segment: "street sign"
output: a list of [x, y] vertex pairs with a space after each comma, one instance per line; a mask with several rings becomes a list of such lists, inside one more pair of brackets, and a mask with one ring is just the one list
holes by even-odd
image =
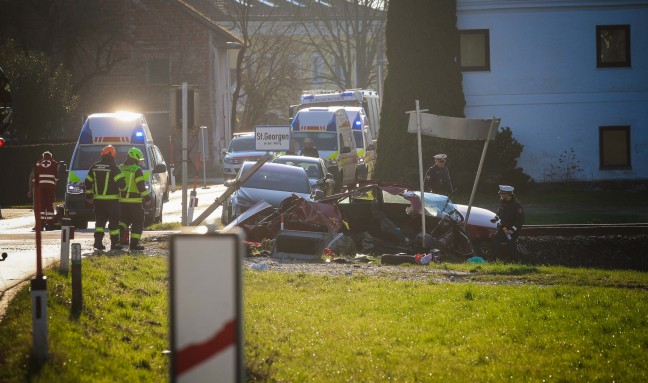
[[290, 149], [290, 126], [256, 126], [255, 131], [256, 143], [255, 150], [260, 151], [286, 151]]
[[244, 253], [242, 249], [242, 237], [237, 234], [180, 234], [171, 236], [170, 260], [171, 292], [171, 382], [244, 382], [243, 364], [242, 319], [241, 260]]

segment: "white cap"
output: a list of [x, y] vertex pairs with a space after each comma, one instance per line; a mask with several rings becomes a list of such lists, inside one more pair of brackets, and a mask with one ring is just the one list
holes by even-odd
[[436, 160], [439, 160], [446, 161], [447, 157], [447, 155], [445, 154], [438, 154], [434, 156], [435, 161]]
[[499, 192], [502, 193], [513, 193], [514, 191], [514, 187], [506, 185], [499, 185]]

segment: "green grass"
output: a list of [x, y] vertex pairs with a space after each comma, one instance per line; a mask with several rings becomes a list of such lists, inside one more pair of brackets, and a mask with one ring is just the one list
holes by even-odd
[[[579, 381], [648, 381], [648, 273], [501, 264], [464, 264], [425, 266], [381, 266], [401, 271], [416, 267], [420, 280], [369, 277], [358, 273], [342, 276], [244, 271], [244, 316], [246, 365], [249, 381], [299, 382], [304, 381], [331, 382], [428, 381], [461, 382], [536, 381], [574, 382]], [[162, 352], [168, 348], [167, 257], [119, 256], [93, 256], [83, 260], [85, 309], [77, 316], [70, 312], [70, 277], [47, 269], [50, 360], [39, 369], [30, 359], [31, 338], [30, 295], [25, 287], [14, 300], [0, 326], [0, 382], [142, 381], [168, 381], [168, 361]]]

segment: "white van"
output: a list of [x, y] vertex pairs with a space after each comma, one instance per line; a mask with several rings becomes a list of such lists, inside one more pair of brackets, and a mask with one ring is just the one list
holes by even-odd
[[319, 153], [319, 157], [325, 160], [330, 172], [336, 181], [336, 191], [340, 191], [342, 186], [355, 186], [358, 159], [355, 141], [349, 120], [343, 108], [339, 107], [312, 107], [299, 110], [291, 122], [291, 140], [303, 148], [303, 140], [310, 137]]
[[169, 198], [169, 189], [167, 169], [165, 161], [159, 149], [154, 143], [145, 116], [139, 113], [118, 112], [116, 113], [99, 113], [88, 116], [83, 126], [69, 165], [65, 197], [65, 207], [66, 215], [72, 220], [72, 225], [78, 228], [87, 228], [88, 221], [94, 221], [93, 206], [86, 204], [84, 182], [89, 169], [93, 163], [100, 160], [100, 150], [107, 145], [114, 145], [117, 155], [116, 161], [118, 165], [124, 161], [130, 148], [135, 147], [141, 150], [145, 159], [140, 166], [146, 178], [145, 184], [154, 202], [149, 207], [145, 207], [145, 226], [162, 221], [163, 205]]
[[375, 167], [376, 159], [376, 153], [375, 144], [369, 124], [368, 118], [363, 107], [355, 107], [345, 106], [344, 109], [351, 124], [357, 147], [358, 160], [357, 173], [356, 175], [358, 179], [372, 179]]

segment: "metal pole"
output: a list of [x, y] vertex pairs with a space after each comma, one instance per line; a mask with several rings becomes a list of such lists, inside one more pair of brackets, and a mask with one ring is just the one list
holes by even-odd
[[207, 157], [205, 153], [205, 131], [207, 127], [205, 126], [201, 126], [200, 129], [201, 129], [202, 145], [202, 149], [203, 169], [203, 177], [204, 185], [203, 189], [208, 189], [206, 182], [206, 157]]
[[495, 117], [493, 117], [489, 128], [489, 133], [484, 145], [484, 146], [480, 160], [477, 173], [471, 194], [464, 223], [464, 227], [468, 228], [467, 227], [473, 201], [480, 176], [485, 158], [488, 146], [491, 139], [493, 129], [496, 121]]
[[43, 276], [42, 269], [41, 235], [42, 223], [40, 197], [41, 192], [36, 169], [34, 167], [34, 206], [36, 221], [36, 249], [37, 257], [36, 261], [37, 265], [36, 276], [31, 281], [32, 322], [33, 352], [34, 357], [40, 364], [48, 359], [48, 332], [47, 299], [47, 278]]
[[420, 185], [421, 195], [421, 210], [422, 232], [422, 246], [424, 246], [425, 242], [426, 231], [425, 212], [424, 185], [423, 175], [422, 152], [421, 124], [419, 104], [419, 100], [416, 100], [417, 133], [418, 148], [419, 170]]
[[188, 90], [188, 84], [185, 82], [182, 83], [182, 225], [187, 226], [187, 169], [188, 151], [187, 147], [188, 143], [188, 112], [187, 108]]

